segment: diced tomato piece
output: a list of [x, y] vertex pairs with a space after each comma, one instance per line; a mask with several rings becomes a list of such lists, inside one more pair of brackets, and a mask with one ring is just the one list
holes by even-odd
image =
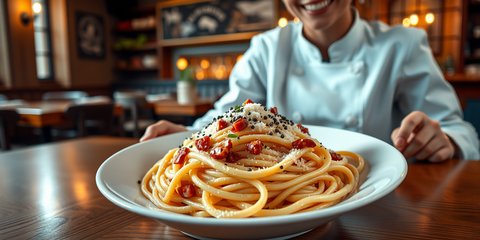
[[232, 132], [233, 130], [233, 132], [237, 132], [241, 131], [247, 127], [248, 125], [248, 123], [247, 119], [243, 118], [241, 118], [237, 119], [233, 124]]
[[269, 110], [270, 112], [276, 115], [277, 113], [278, 115], [278, 111], [277, 107], [271, 107]]
[[210, 156], [213, 158], [218, 160], [226, 158], [229, 152], [229, 149], [225, 147], [222, 146], [218, 146], [214, 148], [210, 151]]
[[227, 127], [228, 126], [228, 122], [223, 119], [219, 119], [221, 120], [218, 120], [217, 131], [219, 131]]
[[183, 147], [178, 150], [176, 155], [175, 155], [173, 163], [176, 164], [183, 164], [185, 161], [186, 156], [187, 156], [191, 149]]
[[244, 101], [242, 105], [242, 106], [246, 106], [244, 105], [254, 103], [251, 99], [248, 99]]
[[205, 137], [196, 140], [195, 143], [196, 148], [201, 151], [205, 151], [209, 149], [211, 146], [211, 140], [209, 136], [203, 136]]
[[302, 132], [306, 134], [309, 134], [309, 129], [300, 124], [297, 124], [297, 126], [301, 131]]
[[229, 139], [227, 139], [224, 143], [224, 147], [226, 147], [229, 151], [233, 146], [232, 141]]
[[220, 159], [224, 159], [229, 155], [230, 151], [233, 146], [231, 140], [227, 140], [223, 145], [224, 146], [218, 146], [210, 150], [210, 156], [215, 159], [220, 160]]
[[259, 140], [254, 140], [247, 144], [247, 151], [251, 153], [252, 154], [256, 155], [260, 154], [263, 148], [263, 143]]
[[309, 139], [299, 139], [293, 142], [292, 143], [292, 148], [297, 149], [302, 149], [306, 147], [315, 147], [316, 145], [316, 144], [313, 140]]
[[196, 192], [195, 187], [193, 184], [185, 184], [187, 185], [183, 185], [177, 188], [176, 187], [176, 192], [181, 196], [184, 198], [189, 198], [195, 196]]
[[331, 156], [332, 160], [336, 161], [341, 160], [343, 159], [342, 155], [339, 154], [334, 151], [330, 150], [329, 152]]

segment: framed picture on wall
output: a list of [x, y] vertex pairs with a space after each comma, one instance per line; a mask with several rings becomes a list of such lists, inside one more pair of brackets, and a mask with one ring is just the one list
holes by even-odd
[[241, 40], [250, 38], [254, 34], [270, 29], [276, 25], [277, 14], [277, 1], [273, 0], [183, 0], [179, 1], [169, 1], [159, 3], [157, 9], [160, 42], [163, 45], [177, 45], [183, 43], [192, 44], [231, 40]]
[[104, 59], [105, 55], [105, 30], [104, 21], [102, 16], [96, 14], [78, 11], [75, 14], [76, 34], [77, 46], [77, 50], [79, 58], [96, 59]]

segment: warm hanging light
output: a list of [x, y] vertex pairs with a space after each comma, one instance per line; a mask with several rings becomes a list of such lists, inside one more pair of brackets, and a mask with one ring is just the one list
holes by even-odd
[[205, 72], [201, 70], [200, 71], [196, 71], [195, 76], [197, 80], [204, 80], [205, 78]]
[[435, 21], [435, 17], [433, 13], [427, 13], [425, 16], [425, 21], [427, 24], [431, 24]]
[[206, 59], [202, 59], [200, 62], [200, 67], [203, 69], [208, 69], [210, 65], [210, 62]]
[[177, 60], [176, 64], [177, 68], [181, 71], [185, 70], [188, 66], [188, 62], [186, 58], [182, 57], [181, 57]]
[[410, 22], [410, 23], [412, 26], [416, 26], [419, 22], [419, 18], [417, 14], [411, 14], [409, 18]]
[[410, 27], [410, 18], [404, 18], [402, 22], [402, 25], [405, 27]]
[[42, 11], [42, 4], [39, 2], [34, 2], [32, 5], [32, 10], [34, 14], [40, 14]]
[[283, 17], [279, 19], [278, 22], [278, 26], [280, 27], [284, 27], [288, 24], [288, 20], [285, 18]]

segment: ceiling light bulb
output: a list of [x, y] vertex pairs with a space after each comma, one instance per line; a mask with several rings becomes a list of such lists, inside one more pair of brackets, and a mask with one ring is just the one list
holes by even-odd
[[414, 26], [416, 26], [419, 22], [419, 18], [417, 14], [413, 14], [409, 16], [410, 20], [410, 24]]
[[285, 18], [283, 17], [279, 19], [278, 22], [278, 26], [280, 27], [284, 27], [288, 24], [288, 20]]
[[182, 71], [186, 69], [188, 66], [188, 62], [186, 58], [182, 57], [178, 59], [176, 63], [177, 68]]
[[404, 18], [402, 22], [402, 25], [405, 27], [409, 27], [410, 25], [410, 19], [408, 18]]
[[432, 24], [434, 22], [435, 18], [434, 14], [432, 13], [427, 13], [425, 16], [425, 20], [427, 24]]
[[39, 2], [34, 2], [32, 5], [32, 10], [34, 14], [38, 14], [42, 12], [42, 4]]

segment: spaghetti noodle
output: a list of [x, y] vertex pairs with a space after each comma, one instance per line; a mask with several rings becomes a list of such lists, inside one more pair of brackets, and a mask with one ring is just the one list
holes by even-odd
[[354, 193], [359, 186], [359, 175], [364, 167], [364, 160], [360, 155], [347, 151], [335, 152], [326, 148], [317, 140], [311, 137], [307, 128], [291, 121], [277, 113], [276, 108], [267, 108], [247, 100], [242, 106], [238, 106], [215, 118], [209, 125], [185, 140], [181, 146], [171, 150], [146, 173], [141, 184], [141, 189], [144, 195], [159, 208], [168, 211], [202, 217], [231, 218], [261, 217], [266, 216], [282, 215], [319, 209], [334, 205]]

